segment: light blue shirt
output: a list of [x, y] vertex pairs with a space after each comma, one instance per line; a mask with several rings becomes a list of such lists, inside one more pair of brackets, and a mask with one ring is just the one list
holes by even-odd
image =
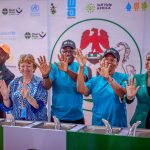
[[[61, 120], [74, 121], [85, 118], [84, 117], [82, 108], [83, 100], [82, 94], [81, 94], [77, 92], [76, 83], [68, 74], [63, 71], [59, 70], [57, 66], [54, 64], [53, 63], [51, 71], [49, 75], [49, 76], [52, 81], [52, 116], [54, 116], [54, 115]], [[79, 64], [77, 62], [73, 62], [72, 64], [68, 66], [69, 70], [71, 70], [76, 73], [77, 73], [79, 68]], [[88, 77], [88, 72], [87, 67], [85, 67], [84, 72], [87, 77]]]
[[[92, 119], [92, 124], [95, 125], [104, 125], [102, 121], [102, 118], [108, 120], [111, 125], [111, 126], [122, 127], [127, 127], [127, 116], [126, 105], [124, 102], [120, 102], [119, 98], [114, 91], [111, 86], [105, 78], [101, 76], [96, 76], [98, 77], [94, 77], [87, 82], [86, 85], [92, 95], [93, 100]], [[118, 84], [119, 84], [123, 87], [125, 87], [125, 81], [129, 80], [128, 79], [128, 76], [125, 74], [119, 73], [117, 72], [112, 75], [112, 76]]]

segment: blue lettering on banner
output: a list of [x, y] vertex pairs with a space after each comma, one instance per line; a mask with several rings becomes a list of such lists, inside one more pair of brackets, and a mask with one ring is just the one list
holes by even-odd
[[75, 17], [76, 15], [76, 0], [68, 0], [68, 14], [67, 12], [68, 17]]
[[68, 0], [68, 7], [76, 7], [76, 0]]
[[74, 8], [68, 8], [68, 16], [76, 16], [76, 9]]

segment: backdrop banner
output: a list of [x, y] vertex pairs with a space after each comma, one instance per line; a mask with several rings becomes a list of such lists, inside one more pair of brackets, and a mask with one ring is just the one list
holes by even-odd
[[[131, 75], [145, 71], [143, 63], [143, 59], [145, 59], [145, 55], [150, 49], [150, 37], [149, 30], [150, 21], [148, 16], [150, 16], [150, 1], [140, 0], [132, 0], [117, 1], [107, 0], [103, 1], [95, 0], [91, 2], [90, 0], [79, 1], [75, 0], [64, 0], [60, 1], [53, 0], [49, 1], [50, 9], [49, 25], [50, 29], [50, 35], [51, 51], [51, 61], [53, 62], [58, 61], [57, 55], [59, 53], [62, 41], [69, 39], [75, 41], [77, 48], [81, 48], [84, 54], [88, 54], [88, 59], [87, 63], [92, 77], [96, 75], [96, 68], [98, 68], [99, 64], [98, 62], [100, 57], [107, 48], [114, 47], [120, 52], [121, 58], [118, 66], [117, 71]], [[84, 104], [86, 124], [91, 124], [91, 112], [87, 111], [92, 109], [92, 103], [88, 101], [85, 101]], [[136, 100], [133, 104], [127, 106], [128, 112], [128, 121], [130, 120], [132, 115], [133, 115], [136, 104]], [[91, 99], [91, 97], [87, 97], [89, 98], [84, 99]]]

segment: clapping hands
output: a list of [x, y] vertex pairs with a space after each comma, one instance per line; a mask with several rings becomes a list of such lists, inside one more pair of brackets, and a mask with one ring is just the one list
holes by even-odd
[[18, 89], [20, 92], [23, 98], [23, 99], [28, 97], [29, 95], [29, 90], [27, 86], [29, 84], [25, 82], [20, 82], [20, 87]]

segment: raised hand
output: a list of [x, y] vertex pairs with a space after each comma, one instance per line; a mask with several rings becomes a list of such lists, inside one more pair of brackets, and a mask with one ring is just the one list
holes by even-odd
[[75, 53], [73, 55], [79, 64], [80, 66], [84, 66], [85, 65], [87, 60], [87, 56], [84, 56], [82, 53], [81, 49], [76, 49]]
[[58, 53], [58, 58], [60, 62], [60, 64], [59, 64], [55, 62], [55, 63], [59, 69], [65, 72], [67, 72], [68, 68], [68, 59], [66, 55], [66, 54], [61, 53], [60, 56]]
[[41, 72], [43, 77], [48, 76], [49, 73], [51, 69], [51, 65], [49, 65], [47, 64], [45, 56], [40, 56], [38, 59], [37, 57], [38, 61], [39, 65], [38, 63], [37, 65], [40, 70], [40, 72]]
[[104, 57], [99, 63], [100, 63], [100, 66], [97, 70], [98, 73], [102, 76], [107, 79], [110, 77], [110, 64], [108, 64], [107, 59], [106, 61]]
[[3, 95], [3, 100], [8, 100], [9, 99], [10, 87], [7, 87], [7, 86], [4, 80], [0, 80], [0, 90], [2, 97]]
[[131, 100], [134, 98], [140, 86], [136, 86], [136, 79], [135, 79], [132, 77], [130, 77], [129, 81], [128, 79], [128, 84], [126, 84], [127, 96], [128, 99]]

